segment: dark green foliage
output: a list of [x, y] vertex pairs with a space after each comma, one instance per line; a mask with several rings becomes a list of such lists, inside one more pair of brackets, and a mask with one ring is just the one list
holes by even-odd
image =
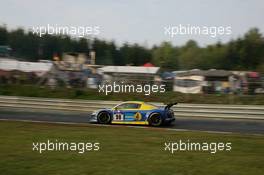
[[213, 68], [217, 69], [236, 70], [255, 70], [263, 72], [264, 70], [264, 39], [258, 29], [254, 28], [250, 30], [242, 37], [224, 44], [220, 42], [204, 47], [200, 47], [195, 41], [191, 40], [181, 47], [176, 47], [168, 42], [164, 42], [157, 46], [153, 46], [152, 48], [147, 48], [137, 44], [131, 44], [125, 43], [118, 48], [114, 41], [107, 41], [96, 38], [92, 40], [84, 38], [77, 39], [62, 35], [46, 35], [39, 37], [31, 32], [27, 32], [22, 29], [18, 29], [10, 31], [7, 30], [6, 26], [0, 26], [0, 45], [9, 45], [13, 50], [13, 56], [21, 58], [31, 61], [35, 61], [39, 59], [52, 59], [53, 55], [56, 54], [60, 56], [64, 52], [82, 52], [88, 54], [90, 50], [94, 50], [96, 53], [96, 64], [109, 65], [132, 65], [139, 66], [149, 62], [154, 63], [155, 66], [159, 66], [166, 70], [182, 70], [199, 68], [202, 69], [209, 69]]

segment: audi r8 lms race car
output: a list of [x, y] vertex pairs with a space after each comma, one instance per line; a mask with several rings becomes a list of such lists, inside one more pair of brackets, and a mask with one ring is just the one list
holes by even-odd
[[160, 126], [166, 124], [170, 124], [175, 120], [173, 111], [171, 108], [172, 106], [178, 104], [176, 103], [167, 104], [165, 107], [158, 107], [154, 105], [148, 103], [137, 101], [128, 101], [117, 105], [111, 109], [103, 109], [93, 112], [91, 116], [91, 122], [96, 122], [102, 124], [137, 124], [141, 125]]

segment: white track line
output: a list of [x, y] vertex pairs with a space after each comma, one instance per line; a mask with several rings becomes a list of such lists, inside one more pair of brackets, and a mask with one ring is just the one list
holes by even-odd
[[260, 136], [264, 136], [264, 134], [253, 134], [232, 132], [218, 131], [213, 131], [195, 130], [185, 129], [167, 128], [159, 128], [143, 126], [139, 126], [123, 125], [106, 125], [98, 124], [94, 123], [94, 124], [89, 123], [85, 123], [67, 122], [59, 122], [47, 121], [31, 120], [13, 119], [0, 119], [0, 121], [15, 121], [19, 122], [36, 123], [54, 124], [67, 125], [74, 125], [91, 126], [109, 127], [121, 127], [138, 128], [148, 129], [163, 130], [171, 131], [188, 132], [199, 132], [215, 134], [240, 134], [247, 135]]

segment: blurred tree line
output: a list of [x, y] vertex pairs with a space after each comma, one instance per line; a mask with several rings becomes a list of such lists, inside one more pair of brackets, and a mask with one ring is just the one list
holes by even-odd
[[95, 38], [94, 40], [83, 38], [77, 39], [62, 35], [45, 35], [41, 37], [30, 32], [28, 32], [22, 29], [11, 30], [7, 30], [6, 26], [0, 26], [0, 45], [9, 45], [13, 50], [13, 56], [25, 59], [31, 61], [36, 61], [40, 59], [51, 59], [55, 54], [60, 56], [64, 52], [82, 52], [89, 53], [90, 49], [96, 51], [96, 64], [113, 65], [141, 65], [147, 62], [151, 62], [156, 66], [160, 66], [164, 69], [169, 70], [179, 70], [199, 68], [200, 69], [209, 69], [244, 70], [255, 70], [264, 72], [264, 39], [263, 37], [257, 28], [250, 29], [244, 36], [224, 44], [220, 42], [204, 47], [200, 47], [195, 41], [191, 40], [181, 47], [175, 47], [169, 42], [164, 42], [159, 45], [155, 45], [151, 48], [147, 48], [137, 44], [131, 44], [125, 43], [119, 47], [116, 45], [114, 41], [107, 41]]

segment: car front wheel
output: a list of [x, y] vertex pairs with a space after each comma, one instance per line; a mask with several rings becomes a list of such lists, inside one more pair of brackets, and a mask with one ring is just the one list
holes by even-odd
[[107, 124], [111, 123], [111, 115], [107, 112], [100, 112], [97, 117], [98, 123], [103, 124]]

